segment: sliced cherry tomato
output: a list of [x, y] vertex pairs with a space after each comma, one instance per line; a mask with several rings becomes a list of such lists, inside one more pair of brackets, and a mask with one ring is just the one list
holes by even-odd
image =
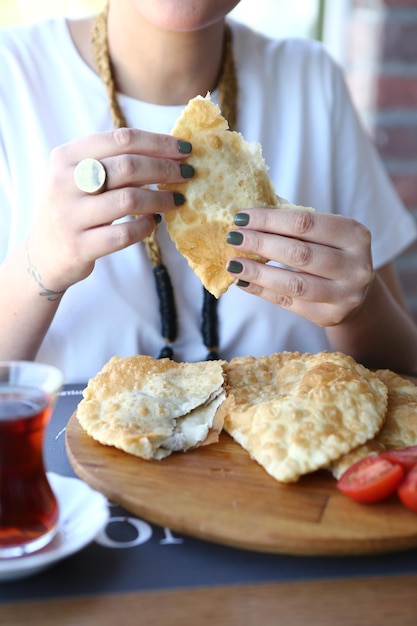
[[403, 448], [392, 450], [388, 450], [380, 453], [380, 457], [381, 456], [385, 458], [394, 463], [400, 464], [408, 472], [413, 466], [417, 464], [417, 446], [412, 446]]
[[408, 508], [417, 513], [417, 465], [414, 466], [407, 474], [404, 479], [400, 484], [397, 490], [399, 498], [404, 505]]
[[370, 503], [385, 499], [395, 491], [403, 478], [404, 474], [404, 470], [399, 464], [395, 464], [379, 456], [373, 456], [371, 455], [359, 460], [346, 470], [339, 479], [337, 485], [342, 492], [351, 498], [362, 503]]

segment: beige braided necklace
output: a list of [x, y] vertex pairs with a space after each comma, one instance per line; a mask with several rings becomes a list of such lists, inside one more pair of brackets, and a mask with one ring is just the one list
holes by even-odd
[[[165, 344], [157, 358], [169, 357], [174, 358], [172, 345], [177, 337], [177, 317], [174, 294], [171, 281], [166, 267], [163, 262], [160, 248], [154, 231], [144, 242], [148, 256], [152, 265], [158, 297], [161, 322], [161, 331]], [[106, 88], [109, 100], [109, 106], [114, 128], [128, 127], [127, 121], [119, 105], [109, 54], [107, 32], [108, 4], [103, 11], [96, 16], [93, 24], [91, 42], [93, 55], [98, 73]], [[219, 105], [225, 118], [228, 120], [230, 128], [236, 129], [238, 90], [236, 72], [232, 50], [230, 28], [226, 26], [222, 62], [218, 81], [219, 91]], [[218, 330], [217, 307], [218, 300], [203, 287], [203, 298], [201, 332], [203, 341], [208, 351], [207, 360], [218, 359]]]

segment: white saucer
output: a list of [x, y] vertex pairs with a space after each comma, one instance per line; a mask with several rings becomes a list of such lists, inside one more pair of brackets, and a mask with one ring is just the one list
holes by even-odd
[[78, 551], [92, 541], [104, 527], [109, 517], [109, 510], [107, 500], [102, 494], [92, 489], [85, 483], [79, 479], [62, 476], [48, 471], [48, 479], [57, 497], [60, 509], [58, 532], [50, 543], [39, 551], [19, 557], [11, 558], [0, 558], [0, 581], [8, 581], [29, 576]]

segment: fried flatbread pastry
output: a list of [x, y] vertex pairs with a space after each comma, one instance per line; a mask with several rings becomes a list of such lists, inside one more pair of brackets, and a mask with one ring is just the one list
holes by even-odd
[[172, 453], [216, 442], [223, 427], [222, 403], [225, 398], [223, 361], [208, 361], [193, 363], [177, 363], [167, 359], [157, 360], [149, 356], [139, 355], [131, 357], [113, 357], [98, 374], [89, 380], [77, 409], [77, 418], [86, 432], [100, 443], [117, 447], [131, 454], [147, 459], [163, 459]]
[[364, 445], [360, 446], [331, 464], [330, 469], [334, 477], [338, 479], [353, 463], [370, 454], [377, 454], [385, 450], [398, 449], [409, 446], [417, 445], [417, 386], [409, 380], [389, 370], [380, 370], [374, 372], [386, 386], [388, 390], [388, 405], [385, 419], [382, 427], [375, 437]]
[[280, 482], [294, 482], [302, 475], [327, 466], [330, 462], [374, 437], [383, 424], [387, 406], [387, 387], [377, 376], [350, 357], [341, 353], [322, 352], [315, 355], [295, 352], [285, 352], [259, 358], [247, 357], [235, 357], [226, 366], [226, 385], [228, 397], [224, 404], [225, 412], [224, 429], [272, 476]]
[[[227, 262], [236, 255], [236, 250], [226, 243], [227, 234], [236, 227], [232, 218], [241, 209], [256, 207], [305, 208], [293, 206], [277, 196], [267, 170], [260, 144], [246, 141], [240, 133], [228, 130], [228, 123], [221, 113], [219, 107], [206, 97], [197, 96], [188, 103], [172, 130], [171, 134], [192, 142], [193, 149], [188, 161], [196, 170], [194, 177], [181, 184], [161, 184], [158, 188], [182, 192], [186, 199], [185, 204], [175, 210], [164, 214], [170, 236], [179, 251], [186, 259], [207, 290], [217, 298], [236, 280], [226, 269]], [[251, 258], [265, 263], [268, 259], [239, 251], [239, 256]]]

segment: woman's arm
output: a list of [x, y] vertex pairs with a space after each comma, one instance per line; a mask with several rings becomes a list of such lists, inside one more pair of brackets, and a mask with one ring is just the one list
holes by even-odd
[[296, 210], [257, 209], [244, 211], [248, 222], [242, 228], [242, 218], [236, 218], [243, 241], [235, 247], [266, 257], [282, 265], [262, 264], [252, 260], [237, 257], [228, 269], [244, 282], [237, 285], [250, 292], [298, 314], [325, 328], [333, 349], [350, 354], [367, 366], [386, 368], [409, 373], [417, 371], [417, 328], [405, 307], [393, 269], [388, 265], [378, 272], [373, 271], [370, 232], [355, 220], [338, 215]]
[[417, 327], [407, 309], [394, 269], [392, 265], [387, 265], [376, 272], [375, 278], [369, 288], [364, 304], [358, 312], [344, 322], [325, 330], [334, 349], [350, 354], [370, 367], [386, 367], [400, 373], [411, 374], [417, 374]]
[[60, 303], [63, 293], [49, 290], [47, 285], [43, 285], [43, 280], [36, 267], [31, 264], [27, 257], [26, 243], [24, 243], [10, 255], [0, 267], [0, 304], [1, 316], [0, 339], [0, 358], [4, 360], [11, 359], [31, 360], [35, 358], [38, 350]]
[[[28, 238], [0, 265], [0, 359], [34, 359], [66, 290], [92, 273], [96, 259], [141, 241], [155, 229], [155, 214], [175, 209], [182, 195], [166, 191], [156, 191], [145, 188], [147, 184], [163, 182], [179, 183], [193, 174], [192, 166], [182, 167], [181, 161], [192, 147], [171, 136], [154, 134], [132, 129], [121, 129], [86, 137], [54, 149], [52, 153], [48, 177], [39, 212]], [[101, 160], [107, 172], [106, 188], [102, 194], [92, 196], [79, 190], [74, 181], [74, 170], [80, 160], [90, 156]], [[138, 219], [120, 219], [134, 215]]]

